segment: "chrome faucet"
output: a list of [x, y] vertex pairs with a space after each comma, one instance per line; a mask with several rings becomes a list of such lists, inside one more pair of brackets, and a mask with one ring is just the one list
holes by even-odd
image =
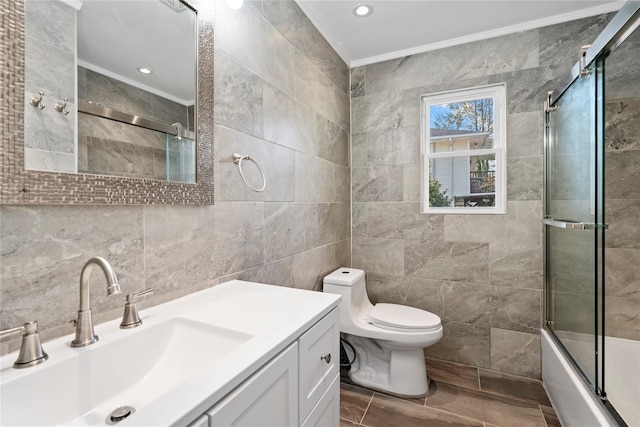
[[75, 338], [71, 343], [71, 347], [82, 347], [90, 345], [98, 341], [98, 336], [94, 333], [90, 303], [89, 282], [92, 269], [96, 265], [102, 269], [105, 275], [107, 282], [107, 295], [112, 295], [121, 293], [121, 289], [115, 271], [109, 262], [105, 259], [101, 257], [93, 257], [86, 262], [82, 270], [80, 280], [80, 304], [77, 321], [75, 322], [76, 330]]
[[14, 368], [19, 369], [30, 367], [42, 363], [48, 359], [47, 353], [43, 350], [40, 339], [39, 334], [37, 321], [23, 323], [23, 326], [0, 331], [0, 338], [23, 333], [21, 346], [18, 357], [13, 366]]

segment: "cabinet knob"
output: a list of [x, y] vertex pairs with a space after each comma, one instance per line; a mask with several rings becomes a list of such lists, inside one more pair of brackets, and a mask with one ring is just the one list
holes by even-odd
[[331, 355], [330, 353], [328, 354], [322, 354], [320, 358], [321, 360], [325, 360], [328, 365], [331, 361]]

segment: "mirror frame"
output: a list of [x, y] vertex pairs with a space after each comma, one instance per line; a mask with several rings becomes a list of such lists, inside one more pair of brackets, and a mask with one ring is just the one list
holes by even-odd
[[2, 45], [3, 59], [1, 69], [3, 81], [1, 114], [2, 120], [2, 149], [0, 153], [1, 170], [0, 183], [0, 204], [35, 204], [64, 205], [68, 204], [99, 205], [178, 204], [208, 205], [213, 204], [214, 196], [214, 45], [213, 2], [205, 0], [182, 0], [197, 12], [198, 49], [197, 54], [197, 130], [196, 183], [192, 184], [148, 179], [26, 170], [24, 164], [24, 109], [25, 43], [24, 0], [0, 0], [0, 41]]

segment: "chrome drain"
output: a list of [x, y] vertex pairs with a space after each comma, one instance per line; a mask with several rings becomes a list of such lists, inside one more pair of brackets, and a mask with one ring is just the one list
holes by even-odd
[[125, 419], [129, 416], [135, 412], [135, 408], [128, 406], [121, 406], [112, 411], [107, 417], [106, 421], [108, 425], [113, 425]]

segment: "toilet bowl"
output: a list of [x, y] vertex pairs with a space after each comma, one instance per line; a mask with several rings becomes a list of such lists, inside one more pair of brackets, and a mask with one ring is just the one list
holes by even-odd
[[340, 268], [323, 279], [323, 292], [339, 294], [343, 297], [339, 308], [341, 336], [355, 349], [355, 360], [348, 375], [354, 383], [402, 396], [419, 396], [427, 393], [429, 385], [424, 358], [423, 349], [438, 342], [444, 334], [440, 318], [435, 314], [415, 308], [396, 304], [371, 304], [366, 291], [365, 275], [363, 270], [348, 268]]

